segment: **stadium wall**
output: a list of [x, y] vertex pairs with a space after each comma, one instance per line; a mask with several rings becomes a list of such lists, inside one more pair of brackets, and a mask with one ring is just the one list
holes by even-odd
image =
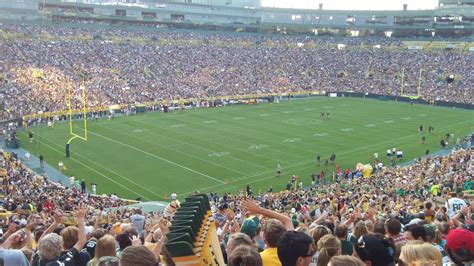
[[[332, 93], [336, 93], [338, 97], [350, 97], [367, 98], [383, 100], [388, 100], [406, 102], [412, 102], [420, 104], [434, 105], [441, 106], [474, 110], [474, 104], [449, 102], [445, 101], [429, 101], [416, 97], [396, 96], [384, 95], [369, 93], [359, 93], [347, 91], [332, 92], [316, 91], [300, 91], [298, 92], [293, 92], [290, 94], [254, 94], [248, 95], [226, 96], [203, 98], [186, 99], [181, 101], [170, 101], [150, 102], [139, 104], [147, 107], [158, 106], [160, 105], [169, 106], [179, 105], [180, 103], [201, 102], [205, 101], [211, 103], [217, 102], [223, 100], [234, 100], [243, 103], [257, 99], [271, 102], [274, 96], [280, 96], [283, 98], [297, 98], [329, 96]], [[20, 123], [33, 119], [46, 118], [54, 116], [66, 116], [70, 112], [65, 110], [63, 111], [51, 112], [47, 113], [26, 115], [21, 118], [14, 120]], [[90, 108], [86, 111], [89, 118], [93, 112], [105, 112], [111, 109], [110, 105], [98, 107]], [[115, 110], [120, 110], [132, 106], [131, 104], [116, 106]], [[72, 110], [74, 115], [80, 116], [83, 112], [82, 109]], [[214, 106], [214, 104], [209, 104], [210, 108]]]
[[[337, 97], [350, 97], [367, 98], [383, 100], [388, 100], [406, 102], [411, 102], [419, 104], [433, 105], [440, 106], [466, 109], [470, 110], [474, 110], [474, 104], [462, 103], [451, 102], [438, 100], [426, 100], [416, 97], [398, 96], [384, 95], [369, 93], [359, 93], [347, 91], [341, 92], [331, 92], [333, 93], [337, 93]], [[325, 95], [329, 96], [330, 91]]]

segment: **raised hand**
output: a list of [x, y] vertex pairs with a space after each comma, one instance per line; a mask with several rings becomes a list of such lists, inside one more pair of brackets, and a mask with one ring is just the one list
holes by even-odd
[[130, 239], [132, 243], [132, 246], [140, 246], [142, 244], [140, 238], [137, 236], [133, 235]]
[[26, 224], [25, 229], [30, 230], [28, 231], [33, 231], [33, 230], [37, 223], [36, 217], [34, 215], [30, 215], [28, 219], [27, 226]]
[[225, 212], [225, 216], [227, 221], [231, 221], [233, 220], [235, 216], [234, 212], [230, 209], [227, 209]]
[[9, 224], [7, 231], [10, 234], [12, 234], [16, 232], [17, 230], [17, 224], [16, 224], [12, 222], [12, 223]]
[[241, 201], [241, 207], [245, 209], [250, 213], [248, 214], [259, 214], [261, 209], [258, 205], [258, 204], [253, 201], [248, 199], [245, 199]]
[[167, 220], [165, 219], [161, 219], [159, 222], [159, 227], [161, 230], [164, 236], [165, 235], [169, 232], [169, 224]]
[[76, 213], [77, 218], [80, 219], [84, 219], [88, 209], [86, 205], [82, 203], [80, 203], [77, 208]]

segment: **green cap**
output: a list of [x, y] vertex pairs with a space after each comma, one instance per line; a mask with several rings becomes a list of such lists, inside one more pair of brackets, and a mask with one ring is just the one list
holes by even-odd
[[251, 238], [252, 238], [256, 235], [258, 228], [259, 224], [259, 220], [258, 217], [254, 216], [253, 216], [251, 217], [250, 217], [245, 220], [244, 221], [241, 227], [241, 232], [246, 234]]
[[426, 232], [427, 237], [429, 237], [434, 238], [435, 236], [435, 227], [433, 225], [429, 224], [424, 224], [423, 226]]

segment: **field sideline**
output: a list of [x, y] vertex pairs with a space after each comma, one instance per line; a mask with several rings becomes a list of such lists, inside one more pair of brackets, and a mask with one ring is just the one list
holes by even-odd
[[[69, 138], [68, 123], [57, 123], [53, 129], [42, 126], [33, 129], [36, 141], [30, 145], [25, 131], [20, 136], [23, 147], [36, 155], [43, 154], [47, 163], [56, 167], [59, 161], [63, 161], [67, 168], [65, 174], [87, 179], [87, 183], [96, 182], [98, 193], [116, 193], [121, 197], [134, 199], [140, 197], [144, 200], [160, 200], [175, 191], [180, 196], [198, 190], [202, 192], [235, 192], [250, 182], [256, 193], [260, 189], [266, 190], [271, 183], [275, 190], [283, 189], [292, 174], [300, 175], [306, 185], [310, 183], [310, 174], [325, 170], [323, 165], [316, 167], [315, 156], [320, 153], [322, 161], [334, 152], [342, 168], [353, 168], [357, 162], [369, 163], [369, 155], [377, 152], [382, 160], [386, 164], [385, 150], [396, 147], [404, 151], [406, 162], [424, 154], [425, 150], [435, 151], [439, 149], [439, 141], [448, 133], [454, 133], [455, 137], [463, 137], [471, 132], [474, 122], [472, 111], [466, 110], [365, 99], [315, 97], [276, 104], [243, 105], [218, 108], [198, 109], [166, 114], [154, 112], [128, 117], [118, 117], [114, 120], [88, 121], [89, 141], [74, 140], [71, 145], [71, 158], [65, 159], [65, 144]], [[417, 131], [420, 124], [425, 127], [426, 144], [420, 144], [421, 136]], [[276, 179], [275, 174], [277, 163], [283, 168], [283, 175]], [[324, 111], [330, 112], [330, 119], [321, 119], [319, 114]], [[81, 135], [81, 123], [77, 122], [74, 130]], [[426, 133], [430, 125], [436, 129], [433, 134]], [[332, 172], [335, 167], [330, 165], [326, 172]]]

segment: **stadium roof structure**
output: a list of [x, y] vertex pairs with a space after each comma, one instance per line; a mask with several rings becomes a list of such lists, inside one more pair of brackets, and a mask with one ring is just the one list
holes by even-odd
[[447, 5], [464, 6], [474, 6], [474, 0], [439, 0], [439, 5]]
[[333, 33], [344, 35], [355, 32], [362, 32], [369, 35], [383, 35], [387, 32], [391, 32], [396, 36], [428, 36], [437, 35], [453, 37], [461, 37], [472, 36], [474, 32], [474, 0], [440, 0], [438, 8], [430, 10], [409, 10], [404, 5], [400, 10], [388, 11], [353, 10], [325, 10], [321, 4], [320, 9], [296, 9], [261, 7], [259, 0], [196, 0], [140, 1], [140, 4], [117, 2], [113, 6], [110, 1], [90, 1], [78, 0], [73, 2], [68, 0], [18, 0], [14, 1], [0, 0], [0, 19], [33, 20], [48, 20], [53, 23], [75, 22], [79, 21], [98, 22], [124, 26], [130, 25], [172, 28], [205, 29], [235, 31], [261, 32], [285, 34], [300, 33], [318, 34]]

